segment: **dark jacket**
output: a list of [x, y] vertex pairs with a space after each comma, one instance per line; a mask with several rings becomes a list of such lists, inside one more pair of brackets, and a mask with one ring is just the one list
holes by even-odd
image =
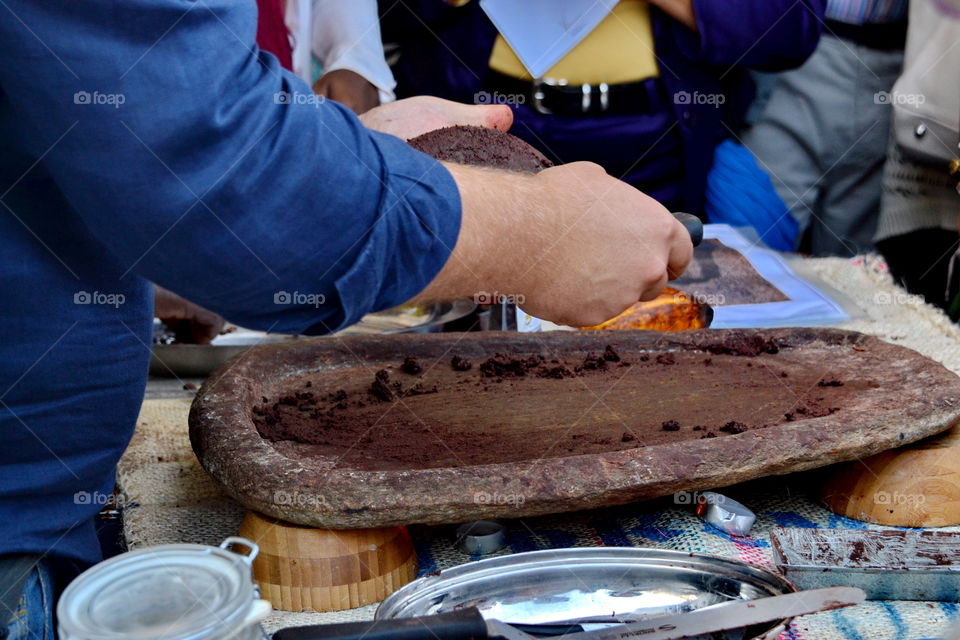
[[[703, 212], [705, 183], [717, 142], [736, 133], [754, 92], [748, 69], [775, 71], [800, 66], [814, 50], [821, 34], [825, 0], [693, 0], [698, 34], [653, 7], [652, 16], [655, 50], [671, 117], [654, 121], [647, 126], [678, 129], [682, 158], [681, 178], [682, 206], [695, 213]], [[488, 88], [489, 58], [497, 32], [476, 1], [459, 8], [448, 7], [440, 0], [414, 0], [384, 11], [384, 39], [400, 43], [401, 55], [394, 69], [398, 80], [398, 95], [430, 94], [464, 102], [473, 102], [475, 93]], [[724, 105], [698, 104], [677, 97], [696, 94], [723, 94]], [[536, 135], [529, 140], [549, 155], [551, 140]], [[645, 132], [645, 139], [659, 139], [655, 131]], [[526, 127], [518, 126], [514, 132], [525, 138]], [[585, 158], [563, 157], [564, 162]]]

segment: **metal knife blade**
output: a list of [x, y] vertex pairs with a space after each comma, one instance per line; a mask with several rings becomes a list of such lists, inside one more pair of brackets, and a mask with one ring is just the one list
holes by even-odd
[[[841, 586], [809, 590], [751, 600], [742, 600], [720, 604], [689, 612], [668, 615], [606, 628], [565, 635], [563, 640], [627, 640], [631, 638], [641, 638], [645, 640], [676, 640], [708, 634], [857, 604], [865, 600], [866, 594], [862, 589]], [[505, 636], [508, 640], [516, 639]]]

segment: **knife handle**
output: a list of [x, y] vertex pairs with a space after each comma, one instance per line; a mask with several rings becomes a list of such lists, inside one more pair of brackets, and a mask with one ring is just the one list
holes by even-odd
[[680, 212], [673, 213], [676, 220], [680, 222], [686, 229], [690, 235], [691, 240], [694, 247], [699, 246], [703, 239], [704, 229], [702, 221], [696, 216], [692, 214]]
[[429, 616], [413, 618], [402, 618], [353, 623], [347, 623], [293, 627], [280, 630], [273, 635], [273, 640], [484, 640], [488, 638], [487, 626], [478, 609], [471, 607], [456, 611]]

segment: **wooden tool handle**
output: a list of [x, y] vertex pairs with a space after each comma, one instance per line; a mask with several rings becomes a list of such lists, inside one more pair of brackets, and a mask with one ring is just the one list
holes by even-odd
[[487, 625], [477, 608], [466, 608], [458, 611], [423, 617], [380, 620], [365, 622], [294, 627], [281, 630], [274, 634], [273, 640], [485, 640], [488, 636]]

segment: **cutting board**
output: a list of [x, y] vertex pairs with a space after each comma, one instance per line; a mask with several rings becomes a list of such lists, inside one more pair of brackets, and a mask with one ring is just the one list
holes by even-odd
[[763, 476], [788, 473], [868, 456], [944, 431], [960, 419], [960, 379], [939, 364], [911, 350], [857, 333], [822, 329], [714, 330], [667, 334], [650, 331], [444, 334], [421, 336], [367, 336], [258, 346], [228, 363], [200, 389], [190, 413], [191, 441], [202, 465], [232, 495], [252, 510], [301, 525], [344, 529], [529, 516], [623, 504], [689, 490], [716, 488]]

